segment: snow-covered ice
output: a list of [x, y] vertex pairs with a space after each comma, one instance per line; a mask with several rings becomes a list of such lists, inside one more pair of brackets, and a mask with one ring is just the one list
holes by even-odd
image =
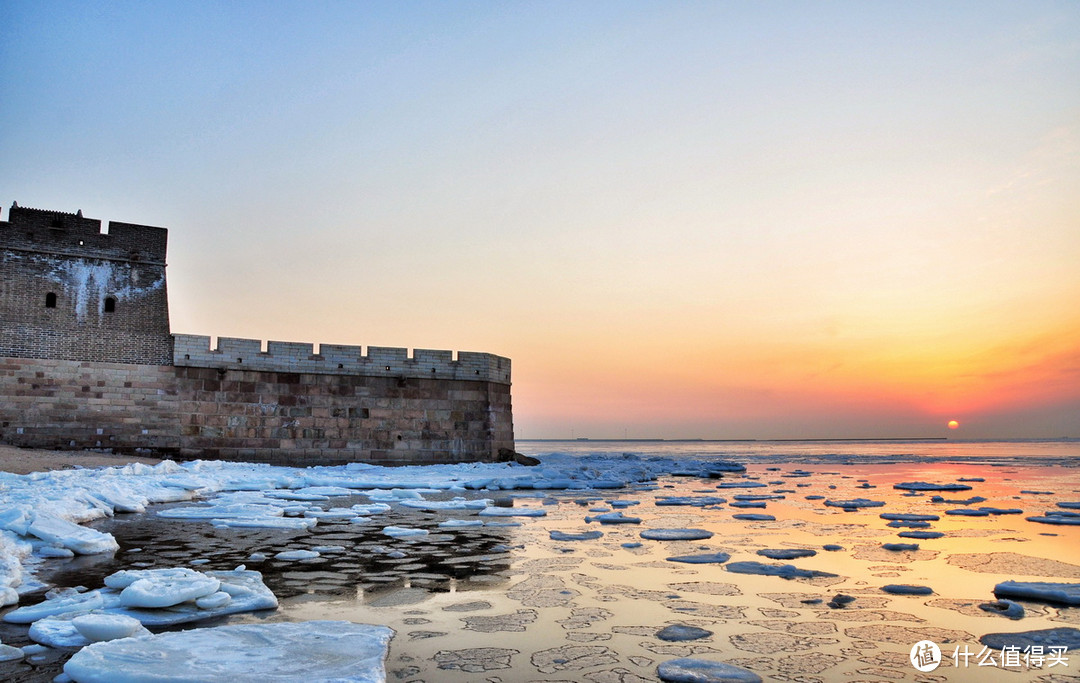
[[657, 668], [657, 674], [661, 680], [670, 683], [708, 683], [718, 681], [722, 681], [726, 683], [760, 683], [761, 677], [749, 670], [727, 663], [691, 658], [682, 658], [662, 662]]
[[713, 533], [704, 529], [690, 528], [659, 528], [657, 529], [648, 529], [641, 532], [640, 536], [645, 539], [654, 540], [670, 541], [681, 540], [704, 540], [712, 537]]
[[50, 647], [82, 647], [94, 642], [99, 642], [134, 636], [151, 634], [137, 619], [124, 615], [96, 612], [54, 615], [34, 622], [29, 629], [29, 636], [34, 642]]
[[[240, 568], [232, 571], [217, 571], [202, 573], [182, 568], [124, 570], [105, 578], [106, 587], [84, 593], [67, 592], [35, 605], [20, 607], [6, 614], [3, 619], [9, 623], [28, 624], [52, 616], [99, 612], [133, 617], [146, 626], [168, 626], [198, 621], [235, 613], [276, 608], [278, 603], [275, 596], [262, 582], [261, 573]], [[217, 598], [207, 607], [200, 607], [195, 601], [200, 597], [214, 595], [220, 591], [230, 596], [228, 602]], [[135, 588], [131, 596], [124, 595]]]
[[221, 582], [217, 579], [197, 571], [185, 568], [168, 568], [151, 570], [123, 570], [107, 577], [105, 583], [107, 587], [120, 590], [120, 605], [125, 607], [144, 608], [164, 608], [191, 601], [218, 592]]
[[380, 682], [385, 680], [384, 661], [393, 631], [387, 627], [339, 621], [307, 621], [309, 622], [231, 625], [160, 634], [93, 644], [80, 650], [64, 665], [64, 672], [78, 683], [132, 683], [151, 680], [161, 683], [188, 681], [228, 680], [232, 683], [302, 680], [309, 682]]
[[994, 595], [999, 598], [1007, 598], [1040, 601], [1080, 607], [1080, 583], [1032, 582], [1006, 581], [998, 584], [994, 587]]
[[310, 560], [320, 557], [320, 553], [316, 551], [301, 549], [295, 549], [297, 550], [284, 551], [277, 553], [274, 557], [275, 559], [285, 561], [291, 561]]
[[404, 538], [421, 536], [425, 536], [430, 533], [425, 529], [409, 527], [391, 526], [387, 526], [382, 529], [382, 533], [388, 536], [399, 538]]

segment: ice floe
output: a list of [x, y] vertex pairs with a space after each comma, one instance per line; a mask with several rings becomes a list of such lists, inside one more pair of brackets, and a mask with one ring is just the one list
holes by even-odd
[[83, 647], [93, 642], [100, 642], [135, 636], [151, 634], [137, 619], [125, 615], [101, 613], [75, 613], [54, 615], [34, 622], [30, 627], [28, 634], [32, 641], [52, 648], [67, 647]]
[[902, 531], [897, 534], [899, 537], [926, 540], [937, 539], [945, 536], [944, 532], [935, 531], [915, 530], [913, 531]]
[[867, 507], [884, 507], [885, 501], [878, 501], [861, 498], [847, 500], [826, 500], [824, 504], [831, 507], [839, 507], [848, 510], [852, 510]]
[[307, 621], [309, 622], [230, 625], [117, 640], [89, 645], [74, 655], [64, 666], [64, 672], [78, 683], [132, 683], [151, 680], [161, 683], [218, 680], [234, 683], [264, 683], [269, 680], [372, 682], [385, 680], [384, 660], [393, 631], [387, 627], [338, 621]]
[[428, 530], [420, 528], [395, 526], [391, 525], [383, 528], [381, 533], [396, 538], [406, 538], [422, 536], [426, 536], [430, 533]]
[[775, 560], [789, 560], [807, 557], [811, 557], [817, 554], [816, 550], [801, 548], [784, 548], [782, 549], [760, 549], [756, 551], [756, 554]]
[[681, 624], [672, 624], [662, 629], [656, 633], [656, 637], [661, 640], [672, 642], [682, 642], [696, 640], [713, 635], [713, 632], [702, 628]]
[[621, 511], [616, 511], [597, 515], [584, 517], [587, 524], [595, 521], [605, 525], [628, 524], [640, 524], [642, 519], [637, 517], [627, 516]]
[[[105, 588], [79, 593], [70, 589], [38, 604], [20, 607], [5, 614], [3, 619], [10, 623], [27, 624], [52, 616], [98, 612], [130, 616], [140, 621], [144, 626], [157, 627], [189, 623], [236, 613], [276, 608], [278, 603], [272, 592], [263, 584], [261, 574], [241, 567], [231, 571], [214, 571], [202, 573], [182, 568], [123, 570], [105, 578]], [[195, 601], [201, 597], [214, 595], [218, 592], [226, 593], [230, 599], [221, 605], [200, 607]]]
[[802, 569], [791, 565], [778, 565], [766, 564], [754, 561], [743, 561], [728, 564], [724, 567], [730, 572], [744, 574], [752, 574], [781, 577], [786, 579], [803, 578], [834, 577], [838, 575], [815, 570]]
[[1020, 604], [1011, 600], [1001, 599], [992, 602], [979, 604], [979, 608], [987, 612], [1007, 617], [1016, 620], [1025, 617], [1025, 608]]
[[712, 553], [666, 557], [667, 561], [695, 564], [701, 564], [722, 563], [727, 562], [730, 558], [730, 554], [725, 552], [719, 551]]
[[1080, 629], [1069, 627], [1054, 628], [1012, 633], [992, 633], [984, 635], [979, 639], [982, 644], [992, 649], [1001, 650], [1007, 647], [1013, 648], [1019, 651], [1029, 651], [1034, 648], [1042, 648], [1048, 658], [1054, 656], [1052, 651], [1057, 650], [1059, 654], [1069, 651], [1080, 649]]
[[274, 555], [274, 559], [285, 561], [296, 561], [311, 560], [320, 557], [320, 553], [316, 551], [304, 549], [297, 549], [295, 550], [283, 551]]
[[996, 585], [993, 590], [995, 597], [1040, 601], [1073, 606], [1080, 606], [1080, 583], [1032, 582], [1006, 581]]
[[641, 537], [650, 540], [675, 541], [676, 540], [704, 540], [712, 537], [713, 533], [704, 529], [688, 528], [660, 528], [656, 529], [648, 529], [639, 533]]
[[174, 568], [170, 569], [140, 570], [123, 570], [105, 578], [105, 586], [120, 590], [119, 601], [121, 606], [137, 608], [163, 608], [191, 601], [218, 592], [221, 584], [220, 580], [197, 571], [185, 568]]
[[878, 515], [882, 519], [897, 521], [939, 521], [941, 516], [934, 514], [895, 513], [890, 513], [886, 512]]
[[682, 658], [663, 662], [657, 666], [657, 674], [661, 680], [670, 683], [761, 683], [761, 677], [749, 670], [727, 663], [691, 658]]
[[881, 587], [882, 592], [898, 595], [911, 595], [920, 596], [933, 594], [933, 590], [925, 586], [902, 584], [890, 584]]
[[1032, 516], [1025, 518], [1029, 521], [1046, 524], [1061, 525], [1080, 525], [1080, 513], [1067, 511], [1058, 511], [1047, 511], [1043, 516]]
[[915, 482], [905, 482], [894, 484], [893, 488], [902, 490], [915, 491], [959, 491], [970, 490], [973, 488], [965, 484], [953, 483], [946, 483], [942, 484], [917, 481]]
[[720, 505], [724, 504], [728, 501], [724, 497], [710, 496], [658, 496], [654, 502], [655, 506], [687, 506], [702, 507]]
[[549, 533], [551, 540], [560, 541], [575, 541], [594, 540], [602, 537], [604, 533], [600, 531], [588, 531], [577, 533], [569, 533], [556, 530], [550, 530]]
[[919, 545], [912, 543], [885, 543], [881, 546], [884, 550], [900, 552], [901, 551], [919, 551]]

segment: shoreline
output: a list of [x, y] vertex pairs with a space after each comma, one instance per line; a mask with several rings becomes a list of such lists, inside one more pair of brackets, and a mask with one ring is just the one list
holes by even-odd
[[160, 458], [87, 451], [65, 451], [41, 449], [32, 449], [0, 444], [0, 471], [19, 475], [59, 470], [82, 468], [109, 467], [118, 467], [133, 463], [152, 465], [160, 463]]

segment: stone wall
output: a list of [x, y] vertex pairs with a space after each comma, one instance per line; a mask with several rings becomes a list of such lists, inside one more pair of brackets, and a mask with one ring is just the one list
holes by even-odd
[[142, 448], [168, 453], [178, 451], [181, 445], [178, 426], [179, 401], [174, 369], [167, 366], [143, 365], [9, 357], [0, 359], [0, 441], [18, 446], [60, 449], [104, 448], [127, 452]]
[[145, 448], [166, 455], [279, 463], [296, 466], [356, 462], [384, 464], [445, 463], [496, 459], [500, 448], [514, 449], [510, 384], [482, 381], [265, 371], [104, 363], [47, 359], [0, 358], [0, 441], [20, 446], [76, 449], [103, 448], [126, 453]]
[[10, 210], [8, 222], [0, 222], [0, 355], [10, 357], [41, 358], [163, 365], [171, 363], [172, 340], [170, 335], [165, 270], [166, 229], [115, 222], [109, 223], [107, 233], [101, 232], [101, 222], [74, 214], [14, 207]]
[[302, 465], [362, 461], [380, 464], [404, 464], [495, 460], [500, 448], [514, 449], [509, 386], [490, 382], [280, 372], [177, 368], [180, 408], [182, 455]]

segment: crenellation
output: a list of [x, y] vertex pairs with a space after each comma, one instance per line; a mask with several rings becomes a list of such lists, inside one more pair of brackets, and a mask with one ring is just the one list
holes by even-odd
[[415, 349], [410, 357], [407, 348], [369, 346], [365, 355], [361, 346], [321, 344], [317, 355], [311, 343], [268, 341], [264, 349], [262, 340], [224, 337], [218, 338], [217, 348], [211, 348], [210, 336], [174, 334], [174, 364], [181, 367], [199, 367], [220, 369], [286, 372], [339, 375], [382, 376], [403, 379], [436, 379], [510, 383], [510, 359], [487, 353], [458, 352], [456, 361], [454, 351]]
[[9, 212], [9, 221], [0, 221], [0, 242], [10, 249], [135, 262], [146, 262], [164, 266], [167, 248], [167, 229], [158, 227], [111, 221], [106, 232], [102, 230], [102, 220], [84, 218], [81, 213], [74, 214], [13, 206]]

